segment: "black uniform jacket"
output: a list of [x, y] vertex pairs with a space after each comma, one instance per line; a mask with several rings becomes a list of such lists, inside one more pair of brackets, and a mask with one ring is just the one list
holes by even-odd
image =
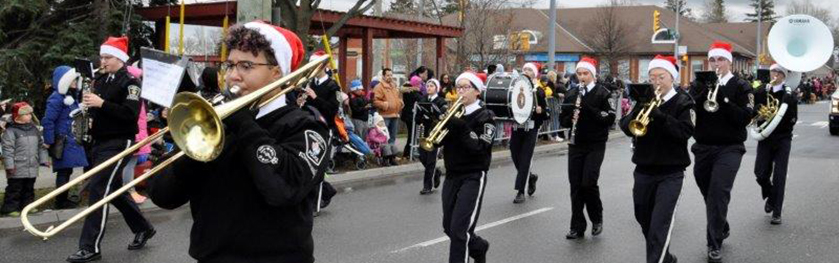
[[[614, 122], [616, 117], [615, 112], [610, 101], [611, 96], [610, 92], [602, 85], [598, 83], [584, 96], [580, 104], [580, 112], [576, 127], [575, 138], [577, 144], [600, 144], [607, 142], [609, 129]], [[564, 127], [572, 127], [573, 121], [574, 109], [577, 97], [580, 96], [580, 90], [586, 87], [577, 84], [575, 88], [570, 89], [563, 103], [560, 116], [561, 125]]]
[[[687, 146], [689, 138], [693, 135], [694, 131], [693, 119], [695, 115], [693, 107], [694, 103], [691, 97], [684, 91], [677, 89], [675, 95], [651, 112], [651, 119], [647, 126], [647, 133], [643, 136], [633, 138], [634, 150], [632, 160], [637, 166], [636, 171], [649, 175], [670, 174], [684, 170], [691, 162]], [[620, 126], [623, 132], [628, 136], [633, 136], [629, 129], [629, 123], [636, 118], [641, 110], [647, 108], [646, 103], [637, 103], [629, 114], [621, 119]]]
[[696, 129], [694, 136], [697, 143], [708, 145], [721, 145], [742, 144], [746, 139], [746, 128], [754, 115], [754, 99], [753, 90], [747, 82], [734, 75], [726, 84], [720, 86], [716, 98], [719, 108], [716, 112], [705, 111], [704, 104], [707, 100], [707, 94], [714, 89], [716, 83], [706, 83], [696, 82], [692, 83], [689, 94], [695, 99]]
[[104, 101], [101, 108], [90, 108], [90, 113], [92, 117], [92, 125], [90, 129], [90, 135], [96, 140], [121, 139], [134, 140], [138, 130], [138, 120], [140, 109], [140, 95], [141, 91], [139, 81], [128, 74], [127, 69], [124, 67], [113, 74], [102, 74], [97, 76], [92, 89], [93, 93], [101, 97]]
[[224, 151], [218, 158], [207, 163], [198, 162], [184, 157], [155, 178], [148, 193], [156, 205], [165, 209], [175, 209], [189, 202], [194, 222], [191, 232], [189, 254], [200, 261], [217, 262], [314, 262], [312, 233], [314, 205], [317, 195], [316, 186], [322, 182], [330, 148], [328, 144], [329, 133], [325, 123], [316, 120], [312, 114], [290, 104], [277, 109], [258, 119], [247, 110], [242, 110], [225, 119], [227, 133]]
[[317, 80], [311, 82], [310, 86], [314, 91], [317, 97], [313, 99], [311, 97], [307, 98], [307, 104], [316, 108], [328, 123], [329, 127], [335, 127], [335, 117], [338, 113], [339, 103], [337, 99], [337, 92], [341, 91], [337, 83], [333, 79], [329, 78], [318, 86]]
[[460, 118], [453, 118], [445, 125], [449, 132], [441, 143], [445, 147], [443, 148], [445, 165], [447, 172], [447, 176], [454, 176], [474, 173], [488, 170], [490, 166], [492, 145], [497, 131], [494, 121], [494, 115], [491, 110], [481, 107], [473, 112], [464, 115]]

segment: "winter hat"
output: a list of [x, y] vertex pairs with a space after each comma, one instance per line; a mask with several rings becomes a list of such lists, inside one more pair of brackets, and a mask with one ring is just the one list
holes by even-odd
[[269, 42], [283, 75], [287, 75], [296, 70], [302, 61], [305, 50], [301, 41], [296, 34], [286, 29], [266, 23], [262, 21], [254, 21], [244, 24], [244, 27], [256, 31], [265, 37]]
[[53, 84], [57, 92], [62, 95], [65, 95], [63, 102], [66, 105], [71, 105], [75, 102], [72, 96], [68, 92], [71, 84], [79, 75], [74, 69], [68, 66], [59, 66], [54, 70], [53, 77]]
[[[377, 111], [373, 116], [373, 122], [376, 129], [381, 133], [385, 135], [388, 140], [390, 138], [388, 129], [384, 121], [384, 119]], [[385, 125], [380, 126], [379, 123], [385, 124]]]
[[539, 74], [538, 66], [536, 64], [529, 62], [527, 63], [525, 63], [522, 68], [522, 72], [524, 72], [524, 69], [531, 69], [534, 73], [534, 78], [537, 78], [538, 80]]
[[664, 69], [671, 74], [671, 76], [674, 80], [678, 79], [679, 75], [679, 70], [677, 65], [676, 58], [672, 56], [657, 55], [649, 64], [648, 68], [648, 72], [655, 68], [660, 68]]
[[362, 88], [362, 84], [360, 80], [356, 79], [352, 81], [351, 80], [350, 86], [350, 90], [352, 91], [361, 90]]
[[128, 49], [128, 37], [109, 37], [100, 47], [100, 55], [108, 54], [113, 56], [124, 62], [128, 61], [129, 57], [127, 53]]
[[127, 69], [128, 73], [132, 76], [137, 79], [140, 79], [142, 75], [143, 71], [143, 70], [135, 66], [128, 66]]
[[13, 104], [12, 111], [12, 119], [16, 121], [18, 117], [22, 115], [29, 114], [33, 113], [33, 109], [28, 103], [24, 102], [20, 102]]
[[574, 70], [582, 69], [580, 68], [588, 70], [591, 73], [593, 77], [596, 77], [597, 69], [596, 71], [598, 62], [594, 59], [590, 57], [583, 57], [577, 64], [576, 69]]
[[473, 87], [477, 88], [478, 90], [482, 92], [485, 90], [484, 81], [476, 74], [472, 72], [468, 71], [466, 71], [458, 76], [455, 81], [455, 85], [463, 79], [467, 80], [471, 83]]
[[708, 58], [717, 57], [722, 57], [728, 59], [729, 62], [733, 62], [732, 50], [732, 46], [730, 43], [719, 41], [714, 41], [710, 47], [708, 54]]
[[317, 51], [313, 53], [312, 53], [309, 58], [309, 61], [312, 61], [319, 58], [327, 56], [327, 54], [323, 51]]
[[495, 72], [498, 73], [504, 73], [505, 71], [505, 69], [503, 65], [502, 64], [498, 64], [497, 63]]
[[417, 76], [412, 76], [410, 80], [410, 85], [413, 86], [421, 86], [422, 81], [421, 77]]
[[433, 79], [429, 79], [426, 83], [426, 86], [428, 86], [428, 84], [434, 84], [434, 85], [439, 93], [440, 89], [441, 91], [441, 86], [439, 81], [437, 79], [431, 78]]
[[772, 71], [778, 72], [784, 74], [785, 77], [788, 73], [787, 70], [778, 64], [776, 63], [775, 63], [771, 65], [769, 69]]

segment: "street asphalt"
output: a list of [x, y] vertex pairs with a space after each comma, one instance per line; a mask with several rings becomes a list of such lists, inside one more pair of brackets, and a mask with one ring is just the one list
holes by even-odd
[[[593, 239], [588, 231], [584, 240], [570, 241], [564, 239], [570, 219], [570, 205], [566, 154], [562, 153], [535, 159], [533, 170], [540, 178], [535, 196], [522, 204], [513, 204], [514, 167], [509, 163], [491, 167], [477, 234], [491, 242], [488, 262], [643, 262], [645, 255], [643, 236], [634, 218], [631, 192], [633, 183], [629, 139], [622, 137], [609, 142], [600, 177], [600, 187], [604, 208], [604, 233]], [[829, 135], [826, 126], [828, 104], [799, 106], [799, 120], [792, 145], [783, 224], [778, 226], [770, 225], [753, 173], [756, 143], [750, 139], [733, 189], [729, 215], [732, 236], [724, 242], [723, 251], [725, 262], [837, 262], [839, 257], [839, 208], [839, 137]], [[372, 263], [377, 262], [446, 262], [449, 243], [442, 231], [440, 193], [420, 197], [421, 180], [415, 179], [382, 181], [345, 189], [315, 221], [315, 256], [318, 262]], [[125, 250], [132, 237], [120, 215], [111, 217], [103, 244], [103, 262], [194, 262], [187, 254], [191, 217], [187, 207], [172, 211], [159, 210], [146, 213], [159, 232], [140, 252]], [[686, 172], [671, 243], [671, 252], [679, 257], [679, 262], [706, 262], [704, 206], [690, 166]], [[76, 225], [45, 242], [17, 229], [0, 230], [0, 262], [61, 262], [77, 248], [80, 225]]]

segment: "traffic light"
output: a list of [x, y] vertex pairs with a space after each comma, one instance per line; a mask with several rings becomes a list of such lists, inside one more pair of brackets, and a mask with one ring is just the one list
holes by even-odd
[[509, 44], [509, 49], [512, 50], [517, 50], [521, 47], [519, 33], [517, 32], [513, 32], [512, 34], [511, 32], [508, 38]]
[[656, 32], [661, 28], [660, 23], [660, 11], [656, 10], [654, 10], [653, 15], [653, 32]]
[[525, 32], [521, 32], [519, 35], [520, 47], [521, 51], [529, 51], [530, 47], [530, 39], [529, 34]]
[[687, 54], [685, 54], [684, 56], [683, 54], [682, 61], [687, 62], [689, 61], [689, 58]]

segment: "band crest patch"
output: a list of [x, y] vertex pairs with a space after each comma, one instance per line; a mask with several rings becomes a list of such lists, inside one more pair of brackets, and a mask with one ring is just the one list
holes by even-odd
[[130, 85], [128, 88], [128, 92], [127, 99], [130, 100], [135, 100], [135, 101], [139, 100], [141, 90], [138, 86], [134, 85]]
[[322, 161], [326, 155], [328, 151], [326, 142], [321, 135], [314, 131], [310, 130], [306, 130], [305, 133], [306, 148], [305, 153], [306, 159], [310, 162], [316, 165], [320, 165]]
[[272, 146], [267, 145], [263, 145], [259, 147], [258, 147], [257, 151], [256, 156], [258, 160], [259, 161], [264, 164], [276, 164], [278, 163], [278, 159], [276, 151]]

